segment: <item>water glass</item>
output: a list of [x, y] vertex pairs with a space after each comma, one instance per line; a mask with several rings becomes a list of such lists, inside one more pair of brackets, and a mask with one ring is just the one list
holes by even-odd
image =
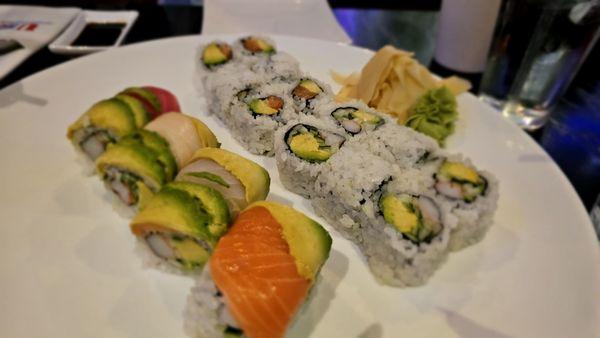
[[566, 89], [600, 35], [600, 0], [504, 0], [501, 6], [487, 63], [480, 87], [480, 95], [481, 99], [501, 111], [503, 115], [526, 130], [535, 130], [544, 125], [552, 108]]

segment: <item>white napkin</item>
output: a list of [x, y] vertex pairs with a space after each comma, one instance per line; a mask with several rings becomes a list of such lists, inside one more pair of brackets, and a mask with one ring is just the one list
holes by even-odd
[[75, 16], [79, 13], [80, 9], [76, 8], [56, 8], [37, 6], [25, 6], [3, 5], [0, 8], [0, 40], [14, 40], [24, 47], [5, 54], [0, 54], [0, 80], [20, 64], [31, 55], [54, 39]]
[[259, 33], [288, 35], [314, 38], [345, 43], [352, 43], [351, 39], [337, 22], [330, 8], [325, 0], [204, 0], [204, 8], [202, 34], [242, 34]]

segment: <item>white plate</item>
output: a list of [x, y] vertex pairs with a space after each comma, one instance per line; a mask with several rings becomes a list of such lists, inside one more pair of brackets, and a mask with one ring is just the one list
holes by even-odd
[[[58, 54], [71, 55], [87, 54], [104, 50], [120, 46], [122, 42], [136, 20], [138, 15], [138, 11], [103, 11], [83, 10], [78, 15], [64, 32], [49, 45], [49, 49], [54, 53]], [[125, 24], [113, 45], [107, 46], [95, 46], [71, 45], [83, 30], [88, 23], [123, 23]]]
[[[113, 211], [98, 177], [85, 177], [65, 134], [67, 126], [94, 102], [107, 97], [128, 86], [150, 84], [171, 89], [180, 99], [183, 110], [205, 121], [217, 134], [224, 147], [264, 164], [273, 178], [270, 199], [287, 201], [314, 218], [309, 202], [281, 188], [274, 159], [249, 155], [216, 119], [205, 115], [204, 99], [196, 97], [192, 86], [193, 54], [197, 44], [216, 38], [193, 36], [134, 45], [78, 59], [34, 75], [0, 92], [0, 213], [2, 217], [0, 229], [0, 284], [2, 308], [0, 337], [182, 337], [182, 311], [192, 280], [143, 269], [133, 252], [134, 240], [125, 221]], [[290, 332], [290, 337], [357, 337], [483, 337], [593, 337], [600, 332], [600, 253], [591, 224], [578, 196], [557, 166], [534, 141], [469, 94], [459, 96], [460, 118], [456, 134], [451, 137], [447, 147], [471, 157], [478, 167], [494, 172], [500, 180], [501, 195], [495, 225], [481, 243], [452, 255], [424, 287], [403, 289], [381, 286], [375, 282], [357, 249], [323, 222], [334, 238], [333, 248], [312, 300]], [[360, 69], [373, 53], [358, 48], [310, 39], [275, 37], [278, 47], [298, 57], [304, 70], [328, 82], [331, 68], [344, 73]], [[232, 42], [233, 37], [220, 36]]]

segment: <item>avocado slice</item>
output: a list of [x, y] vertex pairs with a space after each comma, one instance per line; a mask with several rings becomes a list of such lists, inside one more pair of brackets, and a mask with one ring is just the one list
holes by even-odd
[[163, 112], [162, 105], [160, 101], [156, 95], [152, 92], [144, 88], [140, 87], [129, 87], [122, 91], [120, 94], [128, 95], [141, 101], [149, 111], [151, 118], [153, 118], [159, 115]]
[[196, 268], [201, 267], [207, 262], [210, 256], [210, 252], [195, 240], [187, 236], [182, 236], [175, 234], [171, 234], [168, 242], [175, 252], [176, 260], [185, 270], [192, 270]]
[[132, 111], [137, 128], [141, 128], [145, 125], [150, 121], [150, 115], [149, 113], [141, 102], [135, 98], [127, 95], [119, 94], [114, 98], [122, 101], [126, 103]]
[[[420, 196], [415, 196], [407, 194], [398, 194], [385, 193], [380, 197], [379, 206], [381, 212], [386, 222], [394, 227], [411, 241], [417, 244], [424, 242], [429, 241], [439, 233], [442, 228], [437, 207], [429, 198]], [[423, 209], [426, 205], [430, 209]]]
[[283, 235], [290, 249], [290, 253], [295, 259], [296, 266], [299, 274], [313, 283], [320, 269], [327, 259], [331, 248], [332, 240], [329, 234], [321, 225], [300, 212], [290, 207], [273, 202], [261, 201], [249, 205], [246, 210], [256, 207], [265, 207], [283, 228]]
[[207, 225], [211, 222], [211, 217], [204, 209], [195, 196], [184, 190], [178, 189], [173, 187], [169, 184], [159, 191], [134, 218], [130, 224], [131, 231], [137, 236], [141, 236], [155, 231], [180, 233], [191, 237], [200, 239], [212, 247], [216, 244], [216, 239], [208, 230]]
[[220, 193], [214, 189], [207, 186], [189, 182], [178, 181], [169, 184], [169, 188], [177, 189], [189, 193], [200, 205], [209, 218], [206, 226], [210, 235], [214, 237], [215, 241], [219, 237], [226, 231], [231, 220], [229, 210], [227, 203]]
[[137, 128], [132, 110], [122, 101], [114, 98], [100, 101], [95, 104], [89, 109], [74, 123], [68, 128], [67, 137], [72, 140], [75, 132], [90, 125], [95, 127], [95, 129], [108, 130], [111, 135], [118, 139], [136, 130]]
[[255, 37], [250, 36], [241, 40], [242, 44], [244, 48], [252, 53], [261, 53], [270, 54], [275, 53], [275, 48], [263, 39]]
[[441, 166], [439, 170], [439, 174], [444, 176], [448, 178], [456, 180], [460, 182], [467, 182], [475, 184], [481, 183], [481, 178], [477, 172], [473, 169], [459, 162], [445, 161]]
[[305, 133], [292, 136], [289, 140], [289, 146], [291, 151], [297, 156], [305, 160], [313, 162], [322, 162], [327, 160], [331, 157], [332, 153], [330, 147], [321, 147], [319, 140], [317, 136], [311, 133]]
[[362, 110], [357, 110], [351, 113], [351, 114], [354, 119], [355, 120], [359, 121], [359, 123], [363, 124], [365, 123], [375, 125], [380, 125], [384, 123], [384, 120], [380, 117], [374, 114], [369, 113]]
[[165, 177], [167, 181], [173, 180], [178, 169], [176, 161], [170, 150], [169, 144], [159, 134], [152, 131], [142, 129], [130, 135], [129, 135], [121, 140], [120, 143], [125, 145], [132, 144], [139, 144], [148, 148], [154, 152], [160, 165], [163, 167], [165, 173]]
[[202, 61], [206, 67], [211, 67], [215, 66], [228, 62], [232, 57], [232, 51], [230, 46], [226, 44], [222, 43], [212, 43], [204, 48], [202, 55]]
[[223, 167], [239, 180], [245, 188], [245, 198], [247, 203], [251, 203], [257, 201], [265, 199], [269, 193], [270, 183], [270, 177], [267, 171], [262, 167], [254, 162], [234, 153], [223, 149], [215, 148], [202, 148], [195, 153], [189, 163], [199, 159], [209, 159], [217, 163]]
[[248, 105], [250, 109], [254, 114], [259, 115], [274, 115], [278, 114], [283, 106], [283, 101], [281, 98], [274, 96], [270, 96], [265, 98], [258, 98], [251, 100]]
[[166, 177], [164, 169], [159, 162], [156, 154], [150, 149], [142, 144], [128, 141], [123, 144], [119, 143], [110, 145], [104, 153], [98, 157], [95, 163], [98, 171], [103, 177], [109, 167], [114, 167], [124, 171], [132, 173], [142, 178], [149, 186], [152, 191], [158, 191], [162, 185], [166, 183]]
[[[339, 148], [345, 139], [341, 136], [332, 133], [328, 144], [317, 128], [309, 125], [299, 124], [289, 129], [285, 136], [285, 140], [291, 152], [300, 158], [310, 162], [322, 162], [328, 160]], [[335, 144], [332, 144], [331, 140], [336, 140]]]

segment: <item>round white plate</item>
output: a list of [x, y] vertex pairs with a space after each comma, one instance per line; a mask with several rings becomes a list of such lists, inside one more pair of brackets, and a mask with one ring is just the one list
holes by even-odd
[[[501, 195], [494, 225], [481, 243], [452, 255], [424, 287], [402, 289], [377, 285], [358, 250], [313, 213], [308, 201], [286, 191], [280, 184], [274, 159], [249, 155], [214, 117], [207, 117], [204, 100], [195, 94], [192, 84], [194, 50], [198, 44], [216, 38], [194, 36], [138, 44], [84, 57], [36, 74], [0, 92], [0, 291], [0, 337], [183, 337], [183, 306], [192, 283], [191, 279], [143, 269], [133, 251], [135, 238], [129, 233], [127, 221], [116, 214], [98, 177], [86, 177], [65, 134], [68, 125], [97, 100], [109, 97], [128, 86], [150, 84], [171, 89], [179, 98], [184, 111], [207, 122], [226, 148], [263, 164], [272, 176], [271, 199], [287, 202], [323, 223], [335, 241], [312, 298], [289, 332], [290, 337], [484, 337], [591, 337], [600, 333], [600, 250], [587, 215], [573, 188], [557, 166], [533, 140], [469, 94], [459, 96], [460, 118], [456, 133], [449, 139], [448, 148], [471, 158], [478, 167], [495, 173], [500, 181]], [[340, 44], [299, 38], [275, 37], [279, 48], [299, 58], [303, 69], [330, 83], [329, 71], [334, 69], [343, 73], [359, 70], [373, 52]], [[222, 36], [231, 42], [236, 37]]]

